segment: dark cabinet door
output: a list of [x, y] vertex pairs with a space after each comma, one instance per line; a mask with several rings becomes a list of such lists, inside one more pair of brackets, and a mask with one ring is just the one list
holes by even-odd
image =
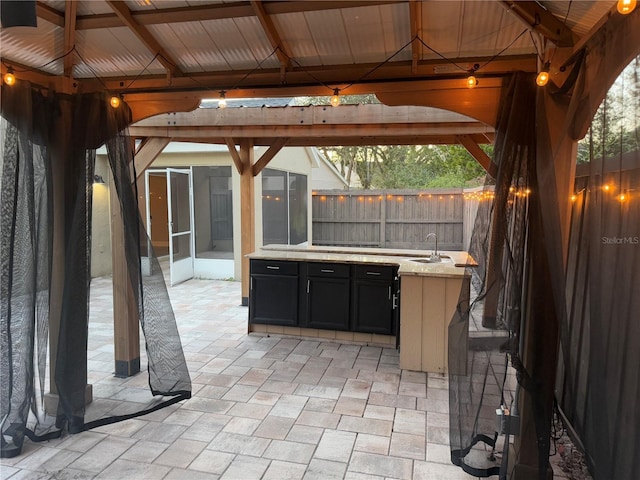
[[394, 306], [396, 306], [397, 284], [395, 280], [396, 274], [394, 267], [388, 266], [360, 265], [355, 267], [355, 273], [353, 283], [353, 330], [358, 332], [384, 334], [386, 335], [395, 334]]
[[251, 323], [270, 324], [288, 326], [298, 326], [298, 264], [293, 262], [251, 260], [249, 319]]
[[306, 306], [304, 314], [306, 322], [306, 327], [311, 328], [339, 330], [350, 330], [350, 294], [349, 265], [324, 263], [307, 263], [306, 288], [304, 292], [306, 296]]

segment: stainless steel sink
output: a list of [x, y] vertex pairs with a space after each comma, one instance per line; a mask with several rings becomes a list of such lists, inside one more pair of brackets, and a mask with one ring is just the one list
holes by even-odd
[[434, 264], [436, 263], [451, 262], [451, 261], [450, 257], [446, 256], [431, 256], [427, 257], [416, 258], [408, 259], [413, 262], [421, 263]]

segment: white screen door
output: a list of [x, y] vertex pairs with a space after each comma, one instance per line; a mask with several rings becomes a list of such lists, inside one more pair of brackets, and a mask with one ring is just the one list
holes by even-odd
[[174, 285], [192, 278], [194, 273], [192, 232], [193, 228], [192, 214], [193, 210], [191, 186], [191, 171], [167, 168], [166, 172], [167, 180], [167, 189], [170, 273], [170, 284]]

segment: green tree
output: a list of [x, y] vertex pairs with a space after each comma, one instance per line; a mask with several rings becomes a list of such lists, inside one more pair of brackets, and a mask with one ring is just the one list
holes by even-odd
[[[354, 171], [359, 178], [363, 189], [376, 188], [384, 189], [413, 188], [458, 187], [481, 184], [485, 173], [483, 169], [462, 145], [398, 145], [396, 146], [346, 146], [320, 147], [319, 150], [334, 163], [344, 177], [351, 183]], [[373, 94], [366, 95], [341, 95], [341, 104], [363, 104], [380, 103]], [[329, 105], [329, 97], [302, 97], [295, 100], [295, 105]], [[482, 147], [488, 155], [492, 157], [493, 149], [491, 145]]]

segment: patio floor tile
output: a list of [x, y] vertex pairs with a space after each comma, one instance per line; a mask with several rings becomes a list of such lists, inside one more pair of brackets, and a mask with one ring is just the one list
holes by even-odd
[[[247, 480], [414, 479], [463, 480], [473, 478], [451, 464], [448, 443], [448, 382], [446, 376], [400, 370], [397, 349], [329, 340], [246, 333], [248, 308], [239, 306], [241, 293], [239, 282], [192, 280], [167, 289], [171, 298], [193, 385], [192, 398], [140, 417], [37, 445], [26, 440], [21, 457], [1, 460], [1, 476], [10, 480], [33, 479], [166, 480]], [[146, 396], [147, 377], [144, 373], [125, 379], [113, 377], [112, 307], [110, 278], [92, 279], [91, 320], [88, 357], [97, 370], [87, 372], [94, 389], [94, 405], [126, 411], [131, 407], [114, 399], [128, 395]]]

